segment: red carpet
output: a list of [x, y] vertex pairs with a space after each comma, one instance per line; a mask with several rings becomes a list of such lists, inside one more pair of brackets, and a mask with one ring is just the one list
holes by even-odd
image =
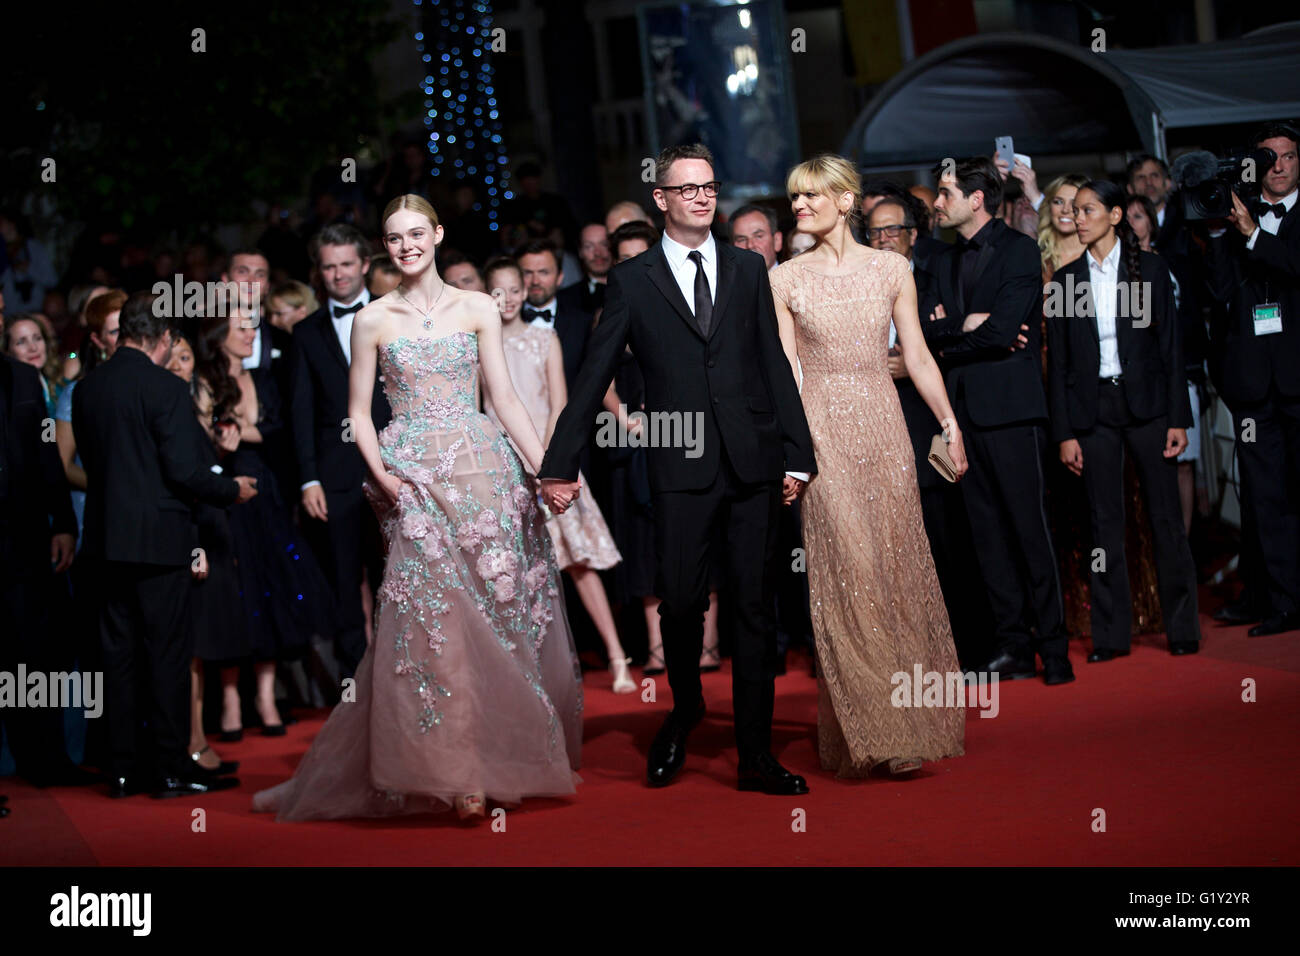
[[[279, 824], [248, 811], [252, 792], [286, 778], [321, 724], [322, 713], [303, 719], [278, 740], [253, 736], [221, 749], [224, 757], [241, 761], [242, 788], [197, 801], [108, 800], [104, 788], [35, 790], [16, 780], [3, 781], [14, 815], [0, 822], [0, 864], [77, 865], [684, 865], [852, 864], [857, 865], [1294, 865], [1300, 863], [1300, 746], [1300, 633], [1248, 640], [1244, 628], [1218, 629], [1205, 617], [1202, 653], [1172, 659], [1158, 636], [1144, 639], [1129, 658], [1092, 666], [1084, 663], [1085, 642], [1074, 642], [1075, 683], [1050, 689], [1037, 680], [1001, 684], [999, 715], [991, 720], [968, 711], [966, 756], [931, 765], [913, 780], [838, 781], [818, 768], [814, 747], [816, 695], [803, 658], [792, 657], [790, 674], [778, 679], [774, 750], [787, 767], [808, 777], [811, 794], [787, 799], [735, 791], [729, 670], [705, 678], [710, 717], [691, 737], [688, 765], [675, 785], [655, 792], [643, 786], [644, 753], [667, 708], [666, 680], [658, 703], [611, 695], [607, 674], [588, 675], [583, 781], [576, 798], [533, 802], [507, 814], [504, 834], [483, 823], [467, 829], [448, 814], [386, 821]], [[806, 833], [791, 832], [794, 809], [806, 810]], [[206, 810], [206, 832], [191, 831], [195, 807]], [[1257, 702], [1242, 702], [1242, 681], [1255, 681]], [[1105, 810], [1106, 833], [1092, 830], [1095, 809]]]

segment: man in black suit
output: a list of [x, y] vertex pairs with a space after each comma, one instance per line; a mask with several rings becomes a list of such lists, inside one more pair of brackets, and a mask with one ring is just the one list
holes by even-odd
[[603, 307], [608, 274], [613, 262], [605, 226], [600, 223], [589, 223], [583, 227], [579, 235], [578, 255], [584, 275], [583, 280], [558, 291], [559, 304], [593, 316]]
[[[807, 792], [806, 781], [782, 768], [770, 751], [776, 657], [776, 626], [771, 602], [779, 508], [799, 495], [815, 467], [810, 434], [790, 368], [780, 344], [765, 264], [759, 255], [715, 242], [711, 234], [718, 188], [709, 151], [699, 144], [666, 148], [657, 159], [654, 199], [666, 216], [662, 242], [612, 269], [603, 313], [540, 470], [545, 500], [552, 511], [563, 511], [579, 492], [577, 477], [580, 454], [625, 345], [630, 344], [643, 372], [649, 428], [676, 421], [684, 424], [676, 439], [647, 448], [656, 540], [656, 593], [661, 599], [663, 642], [674, 706], [649, 751], [647, 781], [652, 787], [669, 784], [684, 763], [686, 735], [705, 715], [699, 671], [710, 562], [716, 528], [725, 527], [727, 583], [735, 607], [733, 687], [741, 789], [788, 795]], [[694, 443], [686, 438], [686, 425], [697, 429]]]
[[554, 329], [560, 340], [567, 387], [572, 390], [586, 354], [593, 319], [593, 315], [557, 298], [558, 287], [563, 278], [561, 251], [549, 239], [534, 239], [523, 244], [515, 253], [525, 283], [526, 301], [521, 315], [528, 324]]
[[[1007, 678], [1033, 677], [1035, 650], [1042, 659], [1044, 681], [1051, 686], [1073, 680], [1058, 572], [1045, 509], [1043, 463], [1047, 409], [1040, 366], [1042, 295], [1041, 261], [1036, 243], [991, 215], [1001, 206], [1002, 182], [996, 166], [987, 156], [938, 164], [934, 169], [939, 193], [935, 206], [939, 224], [957, 229], [960, 240], [936, 258], [933, 265], [946, 318], [922, 323], [926, 339], [941, 355], [949, 391], [965, 439], [970, 469], [961, 486], [974, 536], [980, 545], [981, 568], [994, 618], [998, 652], [985, 668]], [[1011, 350], [1024, 326], [1029, 347]]]
[[[1130, 249], [1118, 241], [1099, 259], [1097, 243], [1055, 274], [1048, 302], [1060, 302], [1057, 289], [1064, 289], [1067, 307], [1047, 307], [1051, 439], [1064, 463], [1083, 478], [1090, 506], [1093, 548], [1100, 548], [1106, 564], [1092, 562], [1090, 576], [1092, 663], [1129, 654], [1131, 634], [1131, 600], [1124, 552], [1125, 507], [1122, 477], [1126, 452], [1137, 467], [1150, 520], [1164, 624], [1170, 652], [1179, 655], [1197, 652], [1200, 640], [1195, 568], [1181, 514], [1175, 458], [1186, 446], [1186, 430], [1193, 423], [1184, 370], [1180, 328], [1168, 265], [1162, 256], [1140, 252], [1140, 276], [1134, 277], [1126, 260]], [[1099, 214], [1084, 208], [1077, 221], [1093, 226]], [[1071, 287], [1088, 293], [1071, 299]]]
[[[64, 635], [52, 632], [50, 609], [55, 599], [55, 579], [72, 564], [77, 529], [69, 492], [52, 433], [38, 371], [7, 356], [0, 356], [0, 608], [4, 609], [4, 622], [0, 629], [0, 672], [13, 675], [22, 663], [30, 673], [64, 671], [68, 661], [60, 659]], [[66, 755], [62, 724], [63, 711], [57, 707], [0, 707], [0, 727], [6, 735], [20, 775], [38, 786], [88, 783], [95, 778], [71, 764]]]
[[[966, 669], [974, 669], [989, 660], [995, 650], [992, 643], [993, 623], [983, 585], [970, 571], [978, 563], [960, 486], [944, 480], [927, 460], [936, 430], [935, 417], [909, 377], [891, 321], [888, 367], [895, 385], [915, 454], [917, 478], [925, 526], [959, 657]], [[913, 243], [918, 233], [913, 206], [900, 199], [886, 197], [874, 205], [866, 221], [865, 231], [869, 244], [875, 249], [896, 252], [908, 259], [917, 288], [919, 314], [927, 317], [939, 309], [938, 283], [934, 275], [916, 264]]]
[[[368, 575], [371, 588], [377, 590], [382, 577], [382, 544], [376, 518], [364, 498], [365, 466], [347, 423], [348, 413], [351, 324], [356, 313], [371, 300], [364, 281], [369, 268], [369, 245], [361, 232], [346, 222], [325, 227], [311, 241], [310, 250], [327, 294], [325, 305], [293, 327], [290, 412], [304, 510], [316, 549], [329, 557], [321, 563], [332, 572], [340, 617], [335, 646], [342, 679], [353, 676], [366, 648], [362, 591], [363, 567]], [[392, 414], [377, 375], [371, 405], [372, 422], [378, 432], [387, 424]]]
[[1261, 198], [1252, 210], [1233, 192], [1228, 234], [1210, 239], [1208, 254], [1215, 297], [1228, 305], [1227, 315], [1211, 330], [1215, 351], [1222, 354], [1221, 391], [1233, 415], [1245, 503], [1254, 512], [1270, 609], [1262, 621], [1248, 632], [1255, 637], [1300, 629], [1300, 213], [1297, 209], [1297, 184], [1300, 174], [1296, 151], [1300, 130], [1280, 122], [1260, 129], [1251, 140], [1252, 146], [1272, 149], [1278, 158], [1261, 178]]
[[220, 477], [204, 467], [200, 449], [203, 438], [185, 382], [165, 370], [175, 337], [171, 318], [154, 314], [154, 296], [142, 292], [131, 297], [121, 310], [119, 346], [112, 358], [79, 384], [73, 397], [72, 424], [87, 477], [83, 551], [100, 564], [105, 598], [100, 617], [109, 729], [113, 797], [153, 788], [155, 797], [202, 793], [238, 785], [234, 778], [213, 776], [196, 768], [186, 751], [190, 738], [190, 663], [193, 656], [193, 636], [186, 624], [197, 536], [192, 509], [197, 500], [221, 507], [249, 500], [256, 492], [254, 479]]

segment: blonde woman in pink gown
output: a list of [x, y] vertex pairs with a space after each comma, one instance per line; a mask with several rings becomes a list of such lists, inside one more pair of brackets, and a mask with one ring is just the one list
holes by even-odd
[[816, 245], [770, 272], [781, 339], [799, 384], [819, 470], [804, 494], [802, 512], [814, 634], [819, 665], [818, 749], [822, 767], [844, 777], [865, 776], [877, 767], [898, 775], [918, 770], [922, 763], [963, 754], [965, 698], [955, 706], [894, 706], [901, 673], [911, 685], [915, 669], [948, 677], [961, 674], [921, 512], [914, 452], [886, 361], [892, 319], [910, 378], [950, 438], [949, 453], [963, 474], [966, 466], [963, 444], [939, 370], [924, 343], [917, 313], [916, 293], [907, 258], [856, 243], [848, 226], [861, 200], [861, 182], [853, 166], [839, 156], [819, 156], [792, 169], [788, 182], [798, 232], [815, 237]]
[[[503, 347], [513, 386], [545, 444], [549, 444], [551, 433], [567, 398], [560, 341], [554, 330], [529, 325], [519, 319], [525, 296], [520, 268], [513, 259], [503, 257], [487, 262], [484, 273], [486, 284], [501, 312]], [[548, 517], [547, 524], [559, 566], [572, 577], [581, 600], [606, 647], [615, 694], [633, 693], [638, 686], [631, 676], [629, 666], [631, 662], [620, 644], [611, 608], [598, 572], [616, 566], [622, 559], [601, 512], [590, 495], [579, 495], [569, 510]], [[485, 401], [486, 413], [495, 421], [499, 420], [489, 396]]]
[[[374, 637], [344, 694], [290, 780], [254, 796], [254, 810], [276, 812], [280, 820], [388, 816], [454, 807], [465, 818], [483, 818], [487, 799], [510, 806], [530, 797], [574, 794], [581, 749], [582, 681], [564, 609], [554, 552], [531, 478], [544, 453], [531, 419], [514, 393], [502, 349], [501, 322], [491, 297], [446, 286], [432, 265], [443, 232], [433, 208], [419, 196], [393, 199], [384, 215], [384, 245], [403, 276], [397, 289], [367, 305], [355, 318], [351, 336], [350, 411], [356, 442], [370, 474], [366, 492], [379, 511], [387, 552]], [[394, 417], [378, 436], [368, 413], [376, 374], [381, 373]], [[479, 374], [499, 413], [501, 428], [477, 409], [476, 387]]]

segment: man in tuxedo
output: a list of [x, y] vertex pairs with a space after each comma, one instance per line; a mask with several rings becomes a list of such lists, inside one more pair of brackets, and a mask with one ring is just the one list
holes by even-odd
[[553, 329], [560, 339], [566, 383], [571, 392], [585, 356], [593, 318], [592, 314], [559, 300], [556, 294], [563, 277], [561, 254], [557, 246], [548, 239], [535, 239], [527, 242], [517, 250], [515, 255], [523, 276], [526, 298], [522, 311], [522, 318], [531, 325]]
[[607, 231], [602, 223], [589, 223], [582, 228], [579, 237], [579, 254], [584, 280], [560, 290], [557, 294], [560, 303], [581, 312], [593, 315], [603, 306], [607, 279], [612, 260]]
[[[1041, 262], [1036, 242], [993, 217], [1002, 202], [1002, 182], [997, 168], [987, 156], [939, 164], [934, 170], [939, 190], [935, 205], [940, 226], [954, 227], [961, 240], [935, 258], [933, 268], [946, 318], [922, 323], [926, 339], [941, 357], [949, 393], [965, 439], [970, 469], [961, 487], [974, 536], [980, 542], [983, 576], [993, 614], [998, 651], [985, 668], [1009, 679], [1035, 675], [1035, 651], [1042, 658], [1044, 681], [1051, 686], [1073, 680], [1056, 559], [1045, 510], [1043, 464], [1047, 407], [1040, 366], [1042, 293]], [[1023, 328], [1029, 346], [1022, 350], [1012, 350]]]
[[1260, 546], [1269, 607], [1266, 615], [1248, 634], [1264, 636], [1300, 629], [1300, 211], [1296, 210], [1300, 169], [1297, 157], [1298, 130], [1289, 124], [1275, 123], [1260, 129], [1251, 140], [1252, 146], [1272, 149], [1278, 158], [1261, 179], [1261, 197], [1252, 210], [1234, 191], [1227, 233], [1211, 238], [1207, 254], [1215, 296], [1229, 307], [1212, 330], [1214, 350], [1222, 354], [1221, 391], [1234, 419], [1244, 502], [1253, 511]]
[[647, 783], [655, 787], [669, 784], [684, 764], [686, 737], [705, 715], [699, 670], [711, 553], [719, 527], [725, 531], [726, 571], [735, 609], [733, 683], [740, 789], [787, 795], [807, 792], [806, 781], [782, 768], [770, 751], [776, 657], [776, 628], [771, 602], [779, 507], [798, 498], [815, 467], [811, 439], [794, 380], [779, 341], [772, 296], [761, 256], [716, 243], [709, 230], [716, 213], [717, 184], [709, 149], [699, 144], [666, 148], [657, 158], [654, 200], [666, 217], [661, 243], [612, 269], [604, 311], [539, 473], [547, 506], [561, 513], [580, 492], [577, 479], [580, 454], [625, 345], [630, 344], [644, 374], [646, 410], [652, 429], [659, 415], [686, 416], [703, 427], [699, 442], [672, 441], [647, 448], [655, 526], [656, 580], [667, 669], [675, 703], [648, 754]]
[[[342, 678], [352, 677], [366, 649], [362, 586], [364, 567], [372, 589], [378, 589], [382, 574], [382, 544], [376, 518], [364, 498], [365, 465], [347, 426], [352, 321], [356, 313], [371, 300], [364, 280], [369, 267], [368, 244], [363, 234], [349, 223], [326, 226], [313, 239], [309, 247], [327, 295], [324, 305], [294, 327], [291, 352], [290, 415], [301, 489], [301, 501], [316, 548], [329, 556], [321, 563], [330, 571], [339, 603], [339, 625], [335, 648]], [[377, 375], [371, 405], [372, 420], [377, 431], [386, 425], [392, 414]]]
[[[968, 669], [974, 669], [993, 656], [993, 623], [983, 585], [969, 570], [978, 563], [960, 485], [944, 480], [928, 461], [931, 443], [938, 429], [934, 415], [910, 379], [891, 320], [888, 366], [895, 385], [914, 451], [923, 518], [960, 661]], [[927, 317], [939, 309], [938, 282], [933, 274], [917, 266], [913, 254], [917, 228], [913, 207], [899, 199], [886, 198], [875, 204], [866, 222], [866, 235], [872, 248], [895, 252], [908, 259], [916, 285], [919, 315]]]
[[217, 777], [195, 767], [187, 752], [190, 735], [190, 668], [194, 641], [186, 621], [197, 536], [192, 509], [197, 500], [220, 507], [249, 500], [256, 492], [254, 478], [217, 476], [204, 466], [199, 443], [203, 438], [186, 384], [166, 369], [175, 336], [171, 318], [154, 314], [154, 295], [138, 292], [121, 309], [119, 346], [110, 359], [79, 384], [73, 396], [72, 423], [87, 479], [82, 550], [100, 564], [104, 598], [100, 621], [111, 750], [111, 796], [121, 796], [150, 789], [159, 797], [204, 793], [237, 785], [235, 778]]
[[[52, 633], [50, 610], [55, 600], [55, 577], [71, 565], [75, 549], [76, 523], [67, 482], [47, 421], [44, 395], [37, 370], [8, 356], [0, 356], [0, 608], [4, 608], [4, 623], [0, 630], [0, 671], [14, 676], [22, 663], [31, 672], [65, 671], [71, 654], [62, 655], [64, 634]], [[60, 707], [0, 707], [0, 727], [7, 737], [19, 774], [37, 786], [90, 783], [94, 777], [74, 766], [66, 756]]]

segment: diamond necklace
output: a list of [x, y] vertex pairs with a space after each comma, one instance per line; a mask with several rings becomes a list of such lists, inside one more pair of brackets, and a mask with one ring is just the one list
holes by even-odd
[[404, 295], [399, 287], [395, 289], [399, 297], [412, 306], [412, 308], [423, 315], [422, 327], [426, 330], [431, 330], [433, 325], [432, 314], [446, 287], [446, 282], [444, 281], [437, 296], [427, 311], [421, 310], [417, 307]]

